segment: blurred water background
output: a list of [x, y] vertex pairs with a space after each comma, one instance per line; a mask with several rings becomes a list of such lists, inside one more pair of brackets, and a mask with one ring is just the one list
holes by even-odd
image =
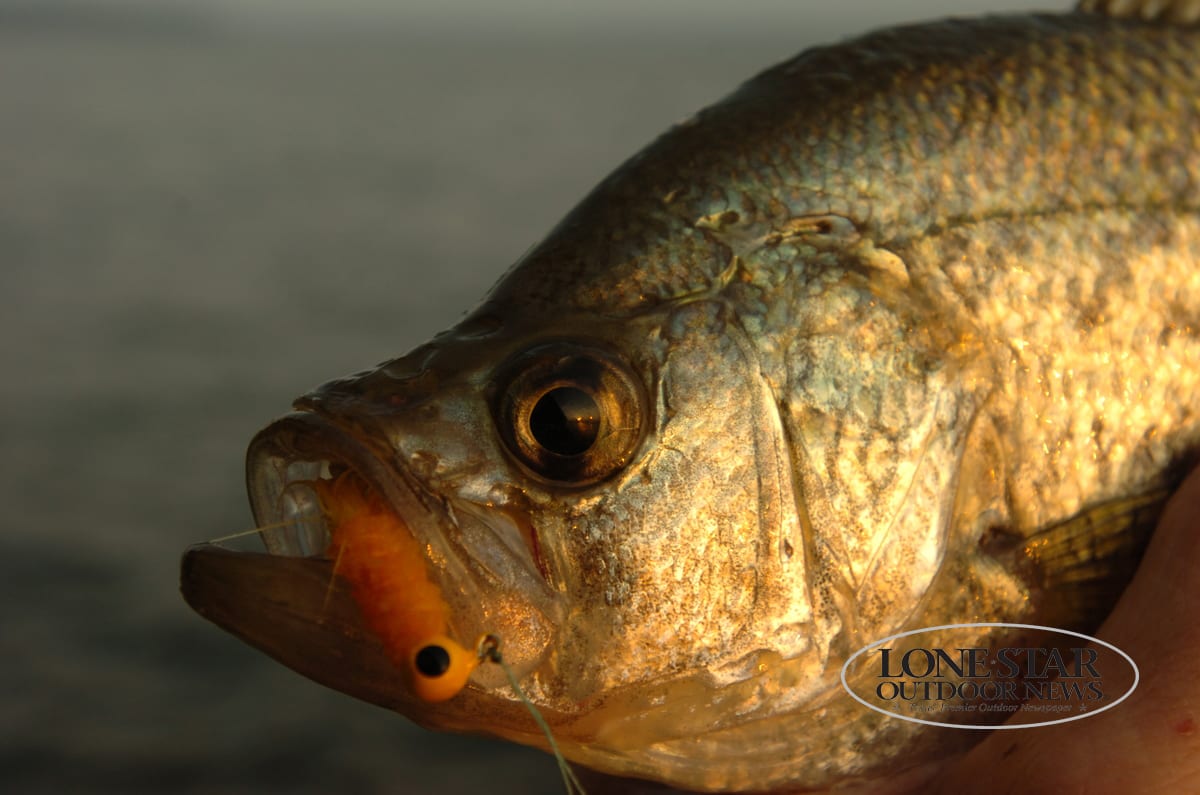
[[554, 0], [371, 2], [241, 0], [57, 3], [0, 1], [0, 503], [0, 682], [0, 789], [6, 792], [274, 792], [555, 793], [561, 789], [552, 761], [537, 752], [485, 740], [429, 734], [394, 715], [306, 682], [192, 614], [177, 595], [178, 559], [186, 545], [248, 526], [241, 457], [251, 435], [309, 386], [406, 351], [457, 318], [598, 179], [666, 126], [726, 93], [748, 76], [804, 47], [901, 20], [1036, 6], [1014, 2], [840, 2], [677, 0], [580, 4]]

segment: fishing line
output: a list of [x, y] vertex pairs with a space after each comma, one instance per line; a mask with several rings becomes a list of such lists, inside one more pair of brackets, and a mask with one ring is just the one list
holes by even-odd
[[215, 545], [257, 534], [261, 534], [262, 531], [275, 529], [285, 527], [295, 522], [295, 519], [290, 519], [240, 531], [224, 536], [207, 540], [206, 543]]
[[322, 620], [326, 617], [330, 601], [336, 585], [338, 571], [342, 561], [345, 545], [339, 545], [326, 589], [322, 604], [321, 615]]
[[[389, 621], [374, 627], [393, 661], [407, 669], [415, 681], [417, 696], [427, 701], [443, 701], [461, 690], [475, 665], [486, 660], [496, 663], [504, 673], [508, 683], [543, 733], [558, 765], [567, 795], [586, 795], [585, 789], [563, 755], [546, 720], [520, 686], [515, 674], [503, 659], [500, 637], [491, 633], [480, 638], [473, 657], [444, 633], [446, 608], [436, 586], [425, 577], [424, 562], [412, 538], [393, 514], [373, 511], [374, 505], [359, 482], [348, 474], [331, 483], [319, 482], [313, 484], [321, 501], [324, 517], [331, 526], [336, 553], [322, 605], [322, 616], [327, 612], [338, 575], [352, 543], [364, 544], [374, 563], [387, 562], [387, 571], [405, 581], [406, 588], [386, 589], [375, 581], [372, 596], [379, 596], [380, 591], [403, 593], [407, 612], [401, 611], [404, 621], [397, 625], [395, 610], [388, 614]], [[295, 518], [212, 540], [217, 543], [296, 523]], [[361, 573], [346, 573], [358, 592], [364, 589]], [[341, 510], [329, 511], [330, 504], [339, 505]], [[363, 559], [350, 567], [365, 565]], [[414, 610], [414, 606], [437, 609]]]
[[527, 696], [519, 685], [516, 676], [508, 665], [504, 662], [500, 649], [500, 637], [490, 634], [480, 639], [477, 651], [481, 660], [486, 660], [496, 663], [504, 673], [510, 686], [528, 710], [546, 738], [558, 765], [568, 795], [587, 795], [586, 791], [558, 747], [551, 730], [540, 712]]

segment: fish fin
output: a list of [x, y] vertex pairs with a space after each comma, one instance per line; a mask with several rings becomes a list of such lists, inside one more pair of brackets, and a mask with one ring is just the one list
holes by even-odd
[[1107, 616], [1133, 575], [1170, 493], [1166, 488], [1140, 495], [1111, 501], [1094, 506], [1069, 519], [1034, 533], [1026, 539], [1023, 548], [1026, 558], [1036, 569], [1034, 597], [1039, 603], [1039, 614], [1047, 625], [1091, 631]]
[[1189, 24], [1200, 23], [1200, 0], [1080, 0], [1076, 7], [1076, 11], [1100, 14], [1116, 18], [1139, 19], [1146, 21], [1159, 21], [1172, 23]]

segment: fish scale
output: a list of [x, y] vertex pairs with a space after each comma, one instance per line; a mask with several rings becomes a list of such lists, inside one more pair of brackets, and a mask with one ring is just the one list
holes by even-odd
[[[1200, 253], [1200, 215], [1109, 210], [1042, 218], [1035, 229], [1020, 229], [1018, 221], [998, 221], [968, 226], [914, 243], [909, 249], [912, 262], [951, 263], [945, 272], [982, 335], [991, 335], [990, 358], [998, 387], [993, 412], [1008, 430], [1008, 482], [1025, 487], [1011, 498], [1018, 526], [1033, 528], [1077, 513], [1083, 502], [1116, 497], [1134, 483], [1148, 484], [1193, 445], [1199, 427], [1195, 397], [1200, 391]], [[1025, 254], [1021, 269], [1013, 269], [1006, 253], [1018, 241]], [[1072, 270], [1055, 266], [1061, 262], [1073, 263]], [[1034, 451], [1036, 455], [1021, 457], [1017, 451]]]
[[795, 216], [843, 214], [880, 244], [896, 244], [971, 219], [1018, 216], [1091, 207], [1194, 205], [1200, 170], [1200, 96], [1194, 67], [1197, 35], [1193, 29], [1080, 15], [959, 20], [883, 31], [848, 44], [809, 51], [753, 79], [724, 102], [677, 126], [606, 179], [521, 265], [498, 296], [526, 303], [567, 304], [612, 312], [635, 311], [650, 302], [711, 289], [729, 255], [720, 256], [720, 236], [696, 229], [697, 220], [732, 209], [740, 215], [737, 230], [752, 237]]

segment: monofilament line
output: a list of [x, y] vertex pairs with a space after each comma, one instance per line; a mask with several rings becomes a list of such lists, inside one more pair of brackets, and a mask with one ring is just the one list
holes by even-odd
[[496, 663], [504, 673], [510, 686], [527, 709], [547, 739], [550, 748], [557, 762], [568, 795], [586, 795], [586, 791], [579, 781], [570, 765], [560, 751], [550, 728], [539, 711], [522, 690], [512, 670], [503, 660], [500, 648], [500, 638], [495, 635], [486, 635], [480, 641], [478, 649], [480, 658]]

